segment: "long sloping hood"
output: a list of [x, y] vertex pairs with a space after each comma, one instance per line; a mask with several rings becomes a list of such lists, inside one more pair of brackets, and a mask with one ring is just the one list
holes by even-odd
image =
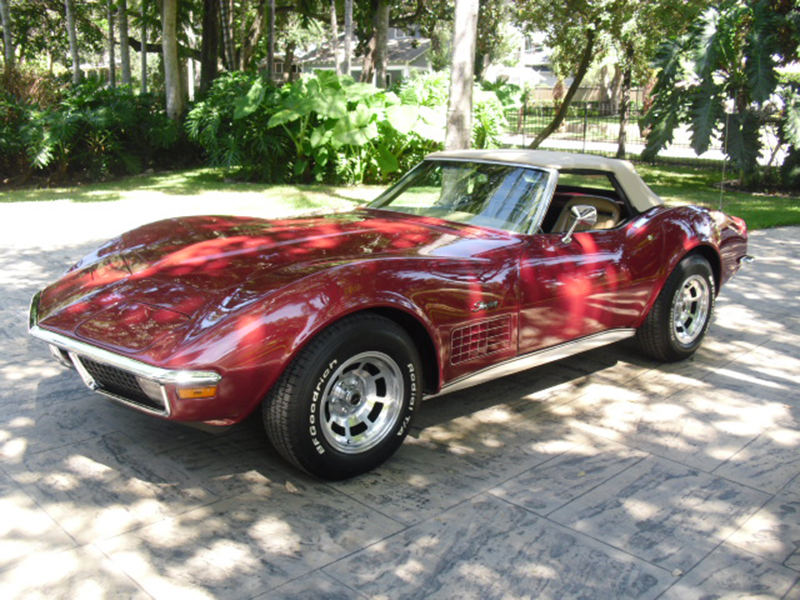
[[263, 295], [322, 270], [349, 263], [394, 258], [415, 258], [473, 260], [492, 250], [519, 242], [514, 236], [436, 220], [369, 210], [360, 210], [338, 215], [281, 220], [215, 216], [177, 218], [149, 224], [120, 236], [78, 262], [62, 279], [42, 291], [39, 312], [43, 326], [117, 349], [135, 353], [168, 336], [178, 337], [191, 321], [215, 309], [236, 290], [246, 289], [254, 295]]

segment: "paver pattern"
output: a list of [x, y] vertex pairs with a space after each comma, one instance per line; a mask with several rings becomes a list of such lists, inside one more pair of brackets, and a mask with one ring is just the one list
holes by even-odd
[[78, 205], [65, 202], [0, 205], [0, 543], [0, 587], [3, 598], [357, 598], [601, 599], [800, 598], [800, 227], [753, 233], [750, 251], [759, 259], [722, 290], [709, 336], [693, 360], [666, 366], [641, 357], [631, 344], [619, 344], [425, 403], [409, 439], [389, 463], [368, 475], [335, 484], [316, 481], [287, 466], [271, 449], [255, 419], [219, 435], [166, 422], [128, 410], [88, 391], [76, 375], [53, 362], [45, 345], [27, 336], [27, 309], [31, 295], [104, 239], [149, 220], [189, 213], [276, 214], [252, 201], [219, 206], [210, 195], [190, 204], [165, 200]]

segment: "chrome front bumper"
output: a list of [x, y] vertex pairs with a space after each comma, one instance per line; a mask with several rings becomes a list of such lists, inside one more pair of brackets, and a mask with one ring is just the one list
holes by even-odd
[[[63, 363], [74, 366], [90, 389], [142, 411], [168, 417], [171, 413], [171, 406], [166, 386], [186, 387], [216, 386], [223, 377], [214, 371], [175, 370], [161, 368], [133, 359], [115, 353], [43, 328], [39, 326], [39, 303], [41, 291], [32, 298], [29, 316], [29, 334], [49, 344], [53, 355]], [[143, 388], [142, 392], [150, 397], [157, 406], [152, 406], [125, 395], [107, 389], [95, 374], [89, 372], [97, 369], [88, 366], [92, 363], [118, 371], [122, 374], [141, 380], [144, 388], [151, 384], [159, 387], [161, 392], [150, 394]]]

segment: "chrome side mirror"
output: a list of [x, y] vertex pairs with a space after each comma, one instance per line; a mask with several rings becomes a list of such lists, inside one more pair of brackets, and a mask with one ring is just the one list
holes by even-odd
[[586, 225], [590, 227], [594, 226], [597, 221], [597, 211], [594, 206], [584, 205], [574, 205], [570, 211], [573, 221], [570, 227], [562, 239], [563, 244], [568, 244], [572, 241], [572, 237], [575, 230], [579, 225]]

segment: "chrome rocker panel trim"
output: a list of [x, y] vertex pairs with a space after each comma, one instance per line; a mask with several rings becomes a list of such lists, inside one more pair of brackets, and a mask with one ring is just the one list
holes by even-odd
[[555, 361], [633, 337], [636, 333], [636, 329], [628, 328], [621, 328], [599, 333], [524, 355], [484, 369], [444, 385], [439, 392], [425, 397], [425, 400], [458, 391], [502, 377]]

